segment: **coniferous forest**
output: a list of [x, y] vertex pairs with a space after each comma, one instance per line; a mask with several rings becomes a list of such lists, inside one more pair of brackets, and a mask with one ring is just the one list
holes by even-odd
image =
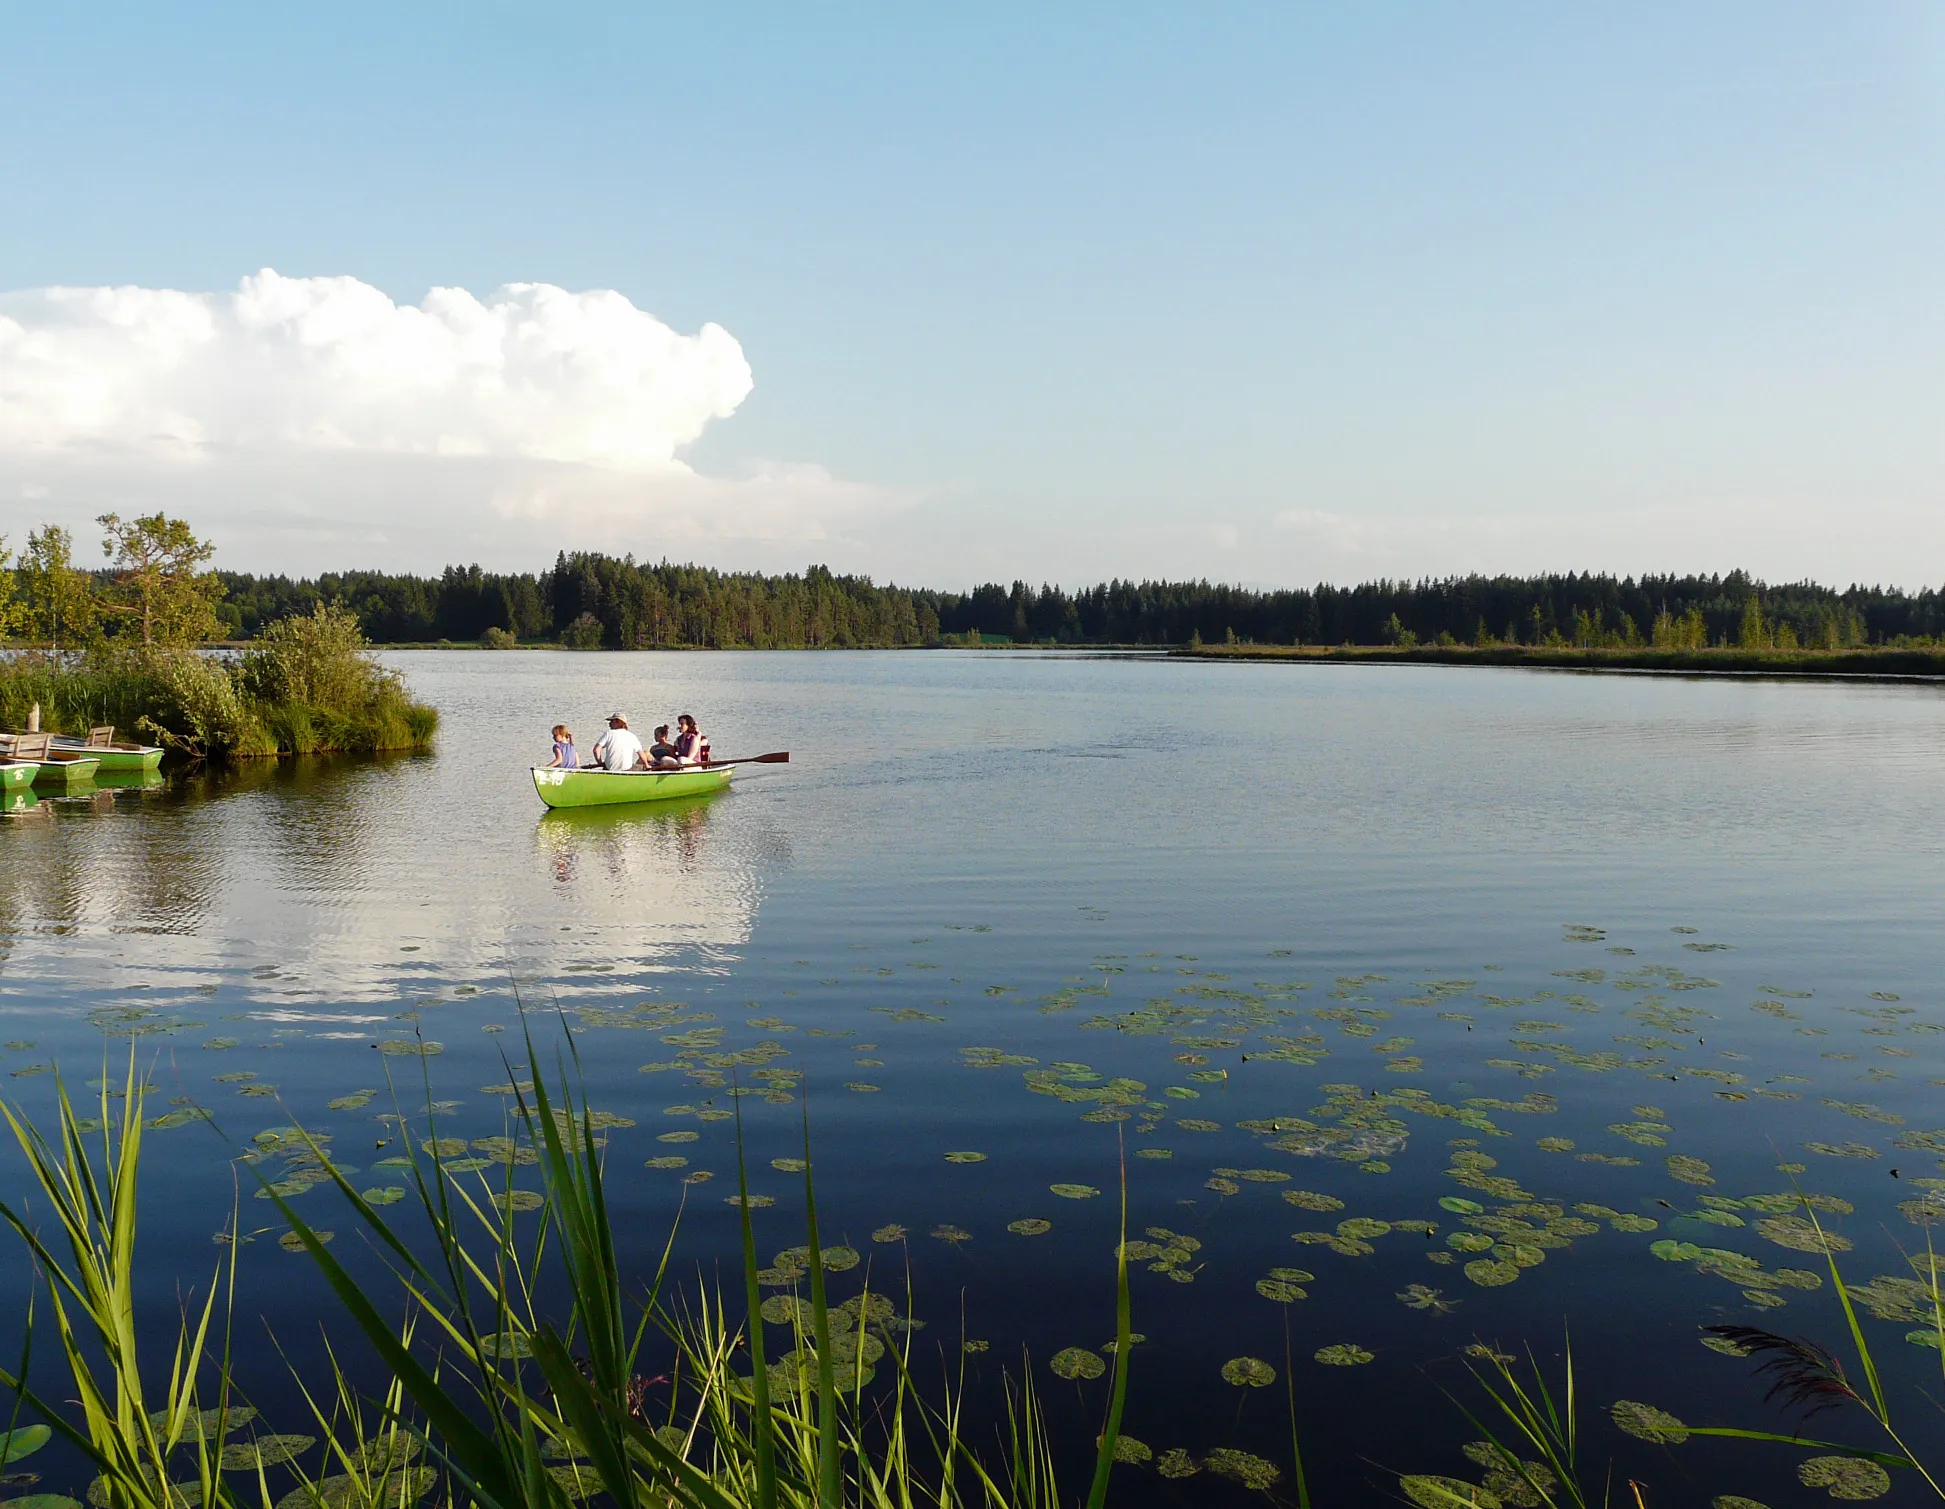
[[1592, 647], [1838, 649], [1868, 646], [1933, 646], [1945, 636], [1945, 594], [1852, 585], [1841, 590], [1813, 583], [1769, 584], [1744, 574], [1620, 577], [1610, 575], [1474, 576], [1263, 591], [1212, 583], [1114, 581], [1075, 592], [1052, 586], [985, 584], [963, 593], [883, 585], [814, 565], [801, 574], [766, 575], [565, 552], [548, 572], [509, 574], [450, 566], [438, 577], [351, 571], [304, 579], [222, 572], [226, 594], [217, 608], [235, 638], [255, 638], [267, 624], [329, 602], [348, 606], [375, 644], [549, 642], [587, 648], [900, 648], [967, 641], [1140, 646], [1240, 643], [1268, 645], [1503, 644]]

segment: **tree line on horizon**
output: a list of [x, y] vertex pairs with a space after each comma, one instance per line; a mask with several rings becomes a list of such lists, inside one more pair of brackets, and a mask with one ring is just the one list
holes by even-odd
[[503, 574], [452, 565], [436, 577], [369, 571], [332, 572], [311, 578], [219, 572], [225, 592], [216, 609], [234, 638], [253, 638], [270, 624], [332, 602], [350, 608], [373, 643], [552, 642], [580, 648], [878, 648], [980, 642], [1157, 646], [1229, 643], [1320, 645], [1505, 644], [1621, 648], [1933, 646], [1945, 638], [1945, 593], [1853, 585], [1841, 590], [1810, 582], [1770, 584], [1746, 574], [1620, 576], [1598, 573], [1455, 577], [1264, 591], [1203, 581], [1112, 581], [1081, 590], [990, 583], [959, 593], [885, 585], [815, 565], [800, 573], [764, 574], [563, 551], [548, 572]]

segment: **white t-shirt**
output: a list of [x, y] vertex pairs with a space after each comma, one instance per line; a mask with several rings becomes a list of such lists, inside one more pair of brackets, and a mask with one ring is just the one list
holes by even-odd
[[595, 762], [612, 772], [628, 771], [637, 768], [643, 747], [638, 737], [625, 727], [608, 729], [597, 741], [592, 752]]

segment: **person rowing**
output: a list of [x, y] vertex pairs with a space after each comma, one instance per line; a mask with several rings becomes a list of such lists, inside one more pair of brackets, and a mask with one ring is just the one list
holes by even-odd
[[593, 765], [610, 772], [625, 772], [649, 767], [649, 762], [640, 740], [629, 728], [627, 714], [615, 711], [607, 719], [608, 729], [596, 742], [591, 752]]

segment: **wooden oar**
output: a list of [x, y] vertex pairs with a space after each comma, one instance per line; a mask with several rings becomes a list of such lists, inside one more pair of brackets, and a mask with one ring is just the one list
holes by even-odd
[[746, 763], [766, 764], [789, 763], [791, 758], [788, 751], [769, 753], [757, 756], [737, 759], [711, 759], [710, 764], [703, 769]]

